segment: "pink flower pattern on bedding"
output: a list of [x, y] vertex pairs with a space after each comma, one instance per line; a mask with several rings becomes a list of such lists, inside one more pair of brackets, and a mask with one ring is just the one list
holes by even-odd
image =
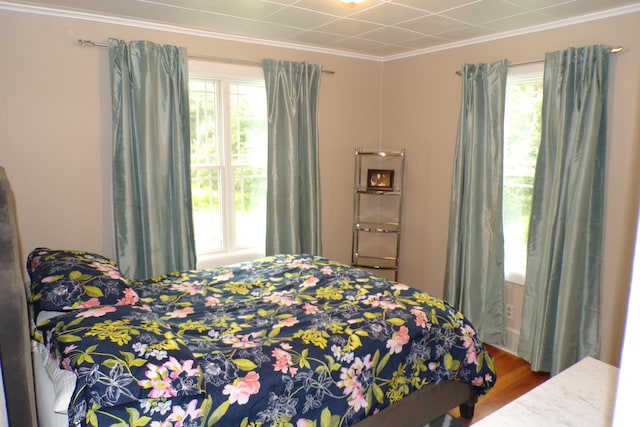
[[426, 386], [447, 379], [466, 383], [479, 395], [485, 394], [497, 381], [493, 361], [464, 315], [443, 301], [402, 283], [397, 283], [321, 257], [304, 255], [279, 255], [217, 269], [181, 271], [141, 281], [125, 281], [130, 290], [119, 296], [133, 305], [95, 305], [86, 298], [72, 309], [37, 326], [33, 336], [44, 344], [63, 367], [77, 374], [77, 383], [69, 408], [70, 426], [124, 425], [175, 427], [214, 425], [263, 426], [270, 425], [349, 426]]

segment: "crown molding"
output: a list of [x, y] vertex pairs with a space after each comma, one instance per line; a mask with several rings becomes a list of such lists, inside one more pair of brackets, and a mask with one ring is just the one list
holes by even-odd
[[503, 32], [489, 36], [485, 36], [463, 41], [445, 44], [436, 47], [412, 51], [404, 54], [392, 55], [382, 58], [383, 62], [392, 61], [421, 55], [446, 50], [472, 45], [528, 34], [565, 27], [627, 14], [640, 12], [640, 3], [637, 4], [585, 15], [578, 17], [556, 21], [552, 23], [524, 28], [525, 29]]
[[640, 3], [596, 13], [589, 14], [574, 18], [561, 20], [542, 25], [529, 27], [519, 30], [504, 32], [489, 36], [485, 36], [458, 42], [449, 43], [431, 48], [416, 50], [402, 54], [380, 57], [341, 50], [317, 47], [288, 42], [276, 41], [252, 37], [234, 35], [194, 29], [157, 23], [141, 20], [90, 13], [0, 1], [0, 10], [4, 10], [74, 19], [155, 30], [202, 37], [260, 45], [312, 52], [380, 62], [387, 62], [467, 46], [553, 29], [574, 25], [636, 12], [640, 11]]
[[119, 25], [196, 36], [220, 40], [232, 41], [274, 47], [313, 52], [381, 62], [383, 58], [377, 56], [362, 54], [335, 49], [317, 47], [288, 42], [277, 41], [252, 37], [235, 35], [195, 29], [134, 19], [77, 11], [66, 10], [33, 5], [29, 5], [0, 1], [0, 10], [7, 10], [18, 12], [50, 16]]

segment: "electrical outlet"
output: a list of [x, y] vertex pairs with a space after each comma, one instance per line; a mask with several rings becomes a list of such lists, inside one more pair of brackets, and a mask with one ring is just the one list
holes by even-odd
[[512, 319], [513, 317], [513, 308], [514, 308], [512, 304], [506, 304], [505, 307], [505, 317], [508, 319]]

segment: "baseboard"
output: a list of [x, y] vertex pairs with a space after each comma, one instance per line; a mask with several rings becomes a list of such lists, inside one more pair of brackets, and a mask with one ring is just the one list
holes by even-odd
[[518, 356], [517, 351], [520, 333], [520, 331], [512, 328], [507, 327], [505, 330], [505, 344], [501, 346], [499, 345], [493, 345], [496, 347], [505, 352]]

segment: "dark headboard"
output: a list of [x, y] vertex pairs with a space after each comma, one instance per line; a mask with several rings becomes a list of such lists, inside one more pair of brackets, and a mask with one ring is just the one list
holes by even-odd
[[37, 427], [37, 415], [36, 410], [27, 300], [27, 296], [23, 274], [23, 266], [20, 256], [20, 248], [13, 194], [4, 168], [0, 165], [0, 355], [9, 425], [13, 427]]

